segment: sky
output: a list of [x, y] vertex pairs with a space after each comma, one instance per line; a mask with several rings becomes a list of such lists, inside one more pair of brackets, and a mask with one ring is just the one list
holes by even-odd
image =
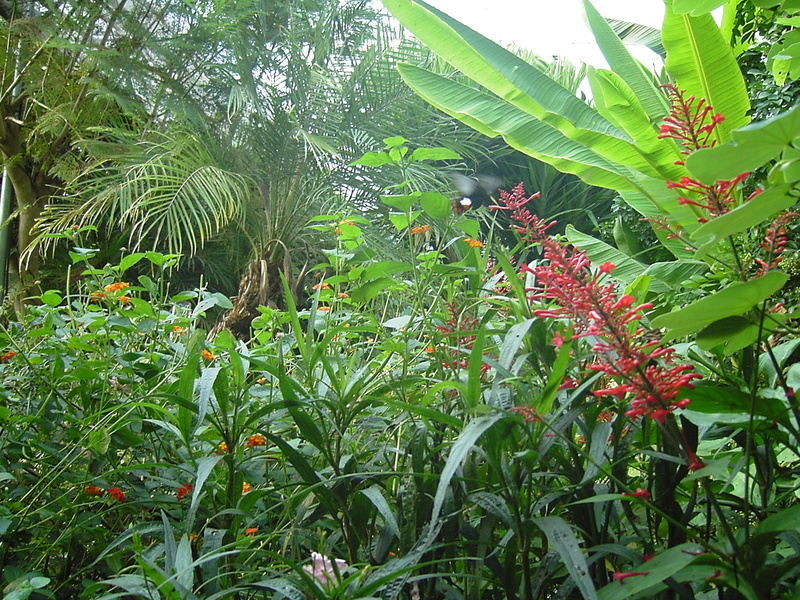
[[[430, 4], [486, 36], [505, 45], [512, 42], [519, 46], [526, 48], [547, 59], [555, 55], [565, 56], [575, 63], [582, 61], [597, 67], [608, 68], [584, 20], [581, 0], [425, 0]], [[593, 0], [592, 3], [603, 17], [634, 22], [660, 29], [664, 10], [664, 0]], [[645, 47], [640, 46], [630, 48], [632, 54], [649, 67], [660, 62], [655, 54]]]

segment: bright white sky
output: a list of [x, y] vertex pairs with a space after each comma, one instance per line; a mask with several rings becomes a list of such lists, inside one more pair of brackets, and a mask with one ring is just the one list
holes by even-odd
[[[582, 61], [597, 67], [607, 67], [584, 20], [581, 0], [426, 0], [432, 5], [487, 37], [505, 45], [512, 42], [519, 46], [529, 49], [545, 59], [555, 55], [563, 55], [575, 63]], [[593, 0], [593, 5], [603, 17], [634, 22], [660, 29], [664, 11], [664, 0]], [[660, 62], [655, 54], [645, 47], [630, 47], [631, 52], [648, 67]]]

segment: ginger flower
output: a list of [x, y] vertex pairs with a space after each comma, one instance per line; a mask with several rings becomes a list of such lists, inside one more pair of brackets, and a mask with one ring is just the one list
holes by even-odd
[[7, 351], [0, 356], [0, 363], [6, 363], [10, 361], [10, 359], [14, 357], [17, 353], [13, 351]]
[[207, 349], [203, 349], [201, 352], [201, 356], [207, 361], [211, 361], [215, 360], [215, 355]]
[[431, 229], [430, 225], [422, 225], [420, 226], [416, 226], [411, 229], [411, 234], [414, 235], [420, 235], [427, 232]]
[[331, 285], [326, 282], [321, 282], [312, 286], [312, 290], [327, 289], [331, 289]]
[[102, 489], [96, 486], [92, 485], [88, 486], [84, 489], [85, 493], [91, 496], [100, 496], [104, 493]]
[[127, 304], [131, 302], [131, 298], [126, 295], [122, 295], [117, 298], [120, 303]]
[[243, 482], [242, 489], [242, 493], [243, 495], [249, 493], [252, 489], [252, 488], [251, 484], [247, 482]]
[[484, 244], [478, 240], [471, 238], [465, 238], [464, 240], [470, 248], [480, 248], [484, 247]]
[[106, 296], [104, 292], [100, 291], [94, 291], [89, 294], [89, 301], [92, 302], [98, 302], [106, 298]]
[[247, 528], [245, 531], [245, 535], [250, 537], [254, 537], [258, 531], [260, 529], [257, 527], [253, 527], [251, 528]]

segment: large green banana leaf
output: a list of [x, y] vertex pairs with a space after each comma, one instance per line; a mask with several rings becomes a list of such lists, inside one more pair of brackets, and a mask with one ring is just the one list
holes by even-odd
[[662, 33], [662, 40], [667, 51], [666, 69], [676, 81], [679, 88], [698, 98], [705, 98], [706, 102], [725, 117], [725, 121], [717, 126], [720, 142], [730, 141], [730, 132], [750, 122], [747, 115], [750, 105], [745, 83], [730, 46], [725, 41], [712, 16], [708, 14], [693, 16], [686, 14], [675, 14], [672, 10], [673, 0], [666, 0], [667, 8]]
[[[434, 106], [485, 133], [490, 132], [494, 135], [501, 135], [509, 145], [527, 154], [552, 165], [563, 172], [576, 174], [588, 183], [602, 187], [627, 190], [635, 189], [635, 171], [627, 166], [607, 160], [592, 149], [567, 137], [555, 127], [533, 118], [527, 113], [495, 96], [411, 65], [399, 65], [400, 74], [408, 85]], [[653, 168], [646, 164], [648, 170]]]
[[609, 24], [597, 11], [589, 0], [583, 0], [584, 8], [589, 25], [602, 52], [612, 70], [624, 79], [639, 100], [646, 113], [651, 120], [658, 123], [669, 113], [669, 104], [663, 93], [659, 90], [653, 77], [629, 52], [626, 47]]
[[683, 168], [674, 163], [683, 158], [676, 144], [658, 137], [658, 132], [636, 95], [623, 78], [613, 71], [590, 68], [587, 75], [592, 90], [596, 108], [605, 118], [624, 131], [634, 140], [637, 148], [659, 172], [662, 178], [678, 181], [685, 173]]

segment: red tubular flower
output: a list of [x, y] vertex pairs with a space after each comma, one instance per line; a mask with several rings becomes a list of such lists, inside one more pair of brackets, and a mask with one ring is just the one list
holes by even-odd
[[91, 486], [87, 486], [84, 490], [85, 493], [91, 496], [100, 496], [104, 493], [102, 489], [96, 486], [90, 485]]
[[649, 501], [651, 496], [650, 492], [641, 488], [637, 488], [635, 492], [631, 493], [624, 493], [623, 496], [637, 498], [647, 501]]
[[612, 575], [613, 579], [621, 584], [624, 583], [624, 579], [635, 576], [641, 576], [648, 575], [650, 572], [617, 572]]
[[785, 212], [777, 217], [768, 228], [765, 236], [760, 245], [767, 253], [768, 261], [758, 258], [755, 260], [759, 265], [757, 276], [760, 277], [770, 270], [778, 268], [779, 263], [782, 261], [784, 251], [788, 240], [786, 226], [789, 222], [800, 215], [800, 213], [792, 212]]
[[695, 96], [685, 97], [685, 90], [680, 90], [673, 84], [667, 84], [663, 86], [671, 103], [671, 108], [669, 116], [665, 118], [660, 130], [658, 138], [671, 138], [677, 140], [683, 147], [682, 154], [689, 154], [701, 148], [711, 147], [715, 145], [717, 141], [713, 131], [717, 125], [726, 119], [719, 113], [712, 114], [714, 109], [706, 103], [705, 99], [696, 100]]
[[553, 302], [546, 308], [532, 310], [534, 316], [569, 320], [573, 325], [573, 338], [590, 338], [598, 361], [589, 369], [604, 372], [618, 384], [595, 392], [597, 396], [613, 395], [621, 400], [627, 396], [632, 398], [631, 409], [625, 413], [628, 417], [647, 416], [660, 423], [676, 408], [686, 406], [685, 398], [680, 397], [683, 390], [692, 388], [691, 381], [700, 377], [689, 365], [675, 364], [674, 350], [658, 347], [659, 339], [637, 324], [650, 304], [635, 305], [635, 298], [627, 295], [617, 296], [614, 283], [602, 283], [601, 278], [614, 267], [606, 263], [601, 272], [592, 272], [589, 258], [576, 248], [571, 249], [545, 234], [554, 223], [545, 223], [525, 209], [521, 185], [511, 195], [501, 193], [500, 203], [513, 212], [511, 217], [519, 223], [517, 227], [525, 240], [542, 245], [545, 261], [532, 268], [526, 266], [522, 269], [535, 275], [537, 286], [529, 298], [533, 301]]
[[448, 317], [444, 324], [436, 327], [441, 332], [448, 335], [452, 345], [456, 347], [452, 361], [443, 361], [444, 368], [463, 369], [469, 368], [469, 359], [463, 353], [464, 351], [471, 350], [477, 336], [471, 333], [479, 323], [478, 319], [460, 315], [457, 307], [451, 303], [446, 303], [448, 313]]
[[189, 484], [182, 484], [178, 489], [176, 496], [178, 501], [181, 501], [188, 494], [193, 490], [193, 485]]

